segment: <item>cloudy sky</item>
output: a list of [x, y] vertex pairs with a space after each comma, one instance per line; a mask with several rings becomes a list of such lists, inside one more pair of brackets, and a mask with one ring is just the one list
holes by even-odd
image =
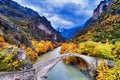
[[68, 29], [70, 28], [84, 24], [86, 20], [88, 20], [92, 15], [93, 11], [97, 6], [101, 0], [12, 0], [18, 2], [20, 4], [25, 7], [28, 7], [38, 12], [40, 16], [44, 16], [50, 21], [51, 21], [52, 26], [56, 29], [59, 27]]

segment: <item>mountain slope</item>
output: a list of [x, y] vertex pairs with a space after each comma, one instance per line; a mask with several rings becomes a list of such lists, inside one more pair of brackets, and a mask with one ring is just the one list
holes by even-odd
[[39, 16], [38, 13], [29, 8], [23, 7], [11, 0], [0, 0], [0, 72], [4, 71], [17, 71], [26, 70], [32, 68], [32, 63], [34, 63], [39, 56], [40, 55], [54, 49], [56, 47], [60, 44], [65, 41], [63, 37], [60, 34], [60, 33], [55, 30], [51, 25], [50, 21], [49, 21], [44, 17]]
[[31, 41], [30, 41], [31, 39], [42, 40], [49, 40], [55, 43], [58, 42], [63, 42], [64, 40], [64, 39], [60, 34], [59, 32], [58, 32], [52, 27], [50, 22], [44, 17], [39, 16], [38, 13], [29, 8], [20, 6], [20, 5], [15, 2], [11, 0], [0, 0], [0, 30], [4, 33], [6, 41], [12, 44], [18, 45], [20, 44], [24, 44], [28, 46], [31, 46]]
[[100, 2], [100, 3], [95, 10], [94, 9], [93, 15], [85, 24], [84, 29], [77, 31], [79, 32], [75, 35], [76, 37], [81, 35], [85, 33], [86, 33], [87, 30], [89, 26], [91, 26], [98, 22], [100, 20], [98, 20], [103, 13], [104, 12], [107, 10], [108, 4], [112, 3], [111, 2], [111, 0], [104, 0]]
[[93, 23], [95, 24], [89, 25], [82, 31], [79, 31], [79, 32], [76, 36], [74, 40], [75, 41], [80, 41], [80, 42], [82, 41], [91, 40], [99, 42], [99, 41], [104, 42], [106, 42], [106, 40], [111, 42], [115, 42], [115, 41], [119, 40], [120, 36], [119, 35], [119, 28], [120, 30], [119, 25], [120, 16], [119, 12], [120, 10], [119, 3], [120, 5], [119, 0], [118, 1], [114, 1], [110, 3], [107, 6], [106, 10], [102, 12], [100, 16], [97, 18], [96, 17], [96, 22]]

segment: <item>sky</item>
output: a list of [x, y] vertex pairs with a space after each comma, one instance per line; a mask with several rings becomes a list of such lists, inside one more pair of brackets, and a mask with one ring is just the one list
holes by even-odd
[[51, 23], [53, 27], [53, 28], [57, 29], [59, 28], [63, 28], [67, 29], [82, 25], [83, 24], [92, 16], [93, 12], [93, 11], [97, 6], [101, 0], [12, 0], [17, 2], [21, 5], [25, 7], [27, 7], [33, 9], [33, 10], [38, 12], [40, 16], [45, 16]]

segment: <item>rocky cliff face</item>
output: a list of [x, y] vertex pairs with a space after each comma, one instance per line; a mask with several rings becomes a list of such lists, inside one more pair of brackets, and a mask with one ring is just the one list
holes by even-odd
[[107, 9], [108, 4], [107, 0], [103, 0], [105, 1], [101, 1], [100, 3], [94, 11], [93, 14], [93, 19], [98, 19], [98, 18], [102, 13], [103, 12]]
[[111, 0], [102, 0], [104, 1], [100, 1], [100, 3], [97, 7], [93, 12], [93, 16], [86, 22], [86, 26], [84, 27], [88, 27], [87, 26], [92, 24], [96, 22], [96, 20], [100, 17], [103, 12], [107, 10], [108, 4], [109, 4], [113, 1]]
[[26, 44], [24, 45], [30, 46], [31, 42], [30, 41], [31, 39], [44, 40], [49, 40], [53, 42], [63, 42], [64, 40], [64, 39], [60, 34], [60, 33], [55, 30], [51, 25], [50, 21], [49, 21], [44, 17], [39, 16], [39, 14], [31, 9], [26, 7], [23, 7], [18, 4], [15, 2], [11, 0], [0, 0], [0, 30], [4, 33], [6, 41], [10, 42], [11, 43], [17, 45], [19, 45], [19, 43]]

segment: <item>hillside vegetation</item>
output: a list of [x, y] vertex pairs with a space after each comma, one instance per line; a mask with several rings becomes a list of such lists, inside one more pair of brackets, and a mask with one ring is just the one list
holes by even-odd
[[[60, 54], [64, 54], [68, 52], [72, 52], [76, 53], [81, 54], [92, 56], [98, 57], [104, 59], [110, 59], [114, 61], [115, 61], [115, 63], [116, 67], [108, 67], [106, 62], [102, 61], [96, 71], [97, 72], [96, 79], [99, 80], [119, 80], [120, 78], [120, 65], [119, 67], [120, 61], [120, 28], [120, 5], [120, 0], [113, 0], [112, 3], [111, 3], [107, 6], [107, 10], [102, 13], [98, 18], [95, 23], [88, 26], [82, 31], [78, 32], [74, 39], [67, 43], [65, 43], [63, 44], [60, 52], [62, 53]], [[79, 65], [80, 63], [80, 61], [75, 57], [69, 57], [65, 59], [67, 63], [78, 63], [75, 65]], [[82, 34], [82, 36], [80, 32], [84, 32]]]
[[[34, 48], [34, 49], [31, 48], [24, 45], [24, 44], [19, 48], [18, 46], [10, 44], [11, 43], [8, 43], [5, 41], [3, 33], [1, 33], [0, 36], [0, 72], [3, 71], [15, 71], [24, 70], [20, 68], [22, 67], [24, 68], [28, 63], [32, 63], [31, 64], [35, 62], [39, 55], [40, 55], [50, 50], [53, 50], [55, 47], [51, 41], [42, 41], [44, 40], [39, 41], [33, 40], [31, 41]], [[26, 52], [26, 54], [25, 54], [28, 58], [28, 60], [23, 59], [22, 61], [18, 59], [18, 54], [19, 56], [18, 51], [21, 50], [25, 50]], [[29, 66], [28, 66], [28, 67], [32, 68]], [[31, 62], [26, 62], [29, 61]]]
[[[23, 68], [29, 67], [27, 69], [31, 68], [29, 64], [28, 66], [29, 62], [31, 64], [35, 62], [38, 57], [42, 54], [51, 50], [52, 50], [66, 40], [61, 36], [59, 32], [58, 32], [54, 29], [49, 21], [43, 16], [41, 16], [36, 12], [29, 8], [25, 7], [22, 6], [15, 2], [11, 0], [0, 0], [0, 72], [3, 71], [15, 71], [24, 70]], [[26, 58], [22, 60], [18, 59], [18, 58], [19, 53], [17, 52], [21, 50], [23, 50], [26, 52], [22, 55], [26, 55], [28, 57]], [[24, 58], [24, 56], [22, 57]]]

